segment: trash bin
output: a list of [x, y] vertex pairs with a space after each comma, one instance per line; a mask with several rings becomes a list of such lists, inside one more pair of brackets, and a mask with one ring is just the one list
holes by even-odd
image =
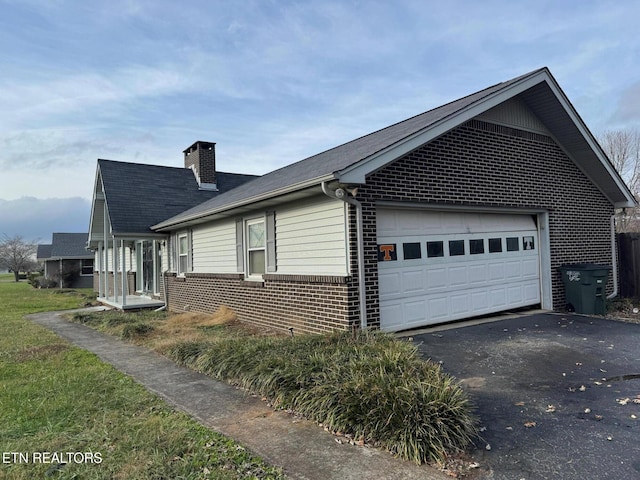
[[606, 313], [605, 294], [605, 289], [611, 267], [606, 265], [585, 263], [581, 264], [570, 264], [559, 266], [565, 288], [567, 307], [568, 311], [575, 311], [576, 313], [604, 315]]

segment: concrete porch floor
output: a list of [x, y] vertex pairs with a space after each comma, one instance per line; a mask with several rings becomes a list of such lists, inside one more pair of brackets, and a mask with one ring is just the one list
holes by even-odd
[[157, 308], [161, 307], [165, 305], [164, 301], [147, 297], [135, 295], [127, 295], [123, 302], [122, 296], [117, 297], [117, 299], [113, 297], [98, 297], [97, 301], [105, 305], [113, 307], [122, 310], [134, 309]]

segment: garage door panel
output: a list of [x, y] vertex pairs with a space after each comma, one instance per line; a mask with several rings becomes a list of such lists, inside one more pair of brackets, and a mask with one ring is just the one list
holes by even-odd
[[431, 322], [425, 319], [428, 323], [425, 324], [436, 323], [440, 321], [445, 321], [449, 316], [449, 301], [447, 297], [440, 296], [442, 297], [436, 297], [428, 298], [428, 307], [429, 319], [433, 321]]
[[504, 280], [505, 276], [505, 266], [503, 261], [498, 263], [489, 263], [488, 267], [490, 268], [488, 272], [490, 281], [500, 280]]
[[402, 327], [404, 323], [403, 317], [404, 317], [402, 310], [402, 305], [401, 301], [396, 301], [396, 303], [387, 302], [380, 307], [380, 312], [381, 318], [385, 318], [385, 329], [392, 330], [396, 327]]
[[532, 282], [524, 286], [523, 287], [524, 297], [524, 301], [528, 303], [539, 303], [541, 299], [540, 294], [540, 288], [538, 282]]
[[464, 265], [456, 265], [446, 269], [448, 279], [447, 286], [450, 287], [460, 287], [468, 285], [468, 267]]
[[462, 295], [450, 295], [450, 312], [454, 315], [458, 315], [470, 312], [471, 308], [468, 294]]
[[506, 293], [506, 289], [503, 285], [503, 287], [489, 289], [489, 302], [490, 308], [498, 308], [507, 306]]
[[[382, 261], [378, 263], [382, 328], [386, 330], [398, 330], [485, 314], [516, 307], [540, 303], [539, 246], [536, 224], [530, 215], [494, 214], [463, 212], [444, 212], [378, 209], [378, 244], [397, 244], [398, 256], [390, 261]], [[404, 260], [403, 243], [412, 243], [412, 258]], [[483, 241], [475, 244], [472, 255], [471, 239]], [[444, 246], [439, 249], [430, 248], [439, 244]], [[525, 246], [533, 246], [532, 250], [524, 250]], [[483, 245], [485, 250], [476, 248]]]
[[485, 312], [488, 310], [489, 306], [488, 292], [485, 290], [478, 291], [474, 291], [470, 293], [471, 303], [473, 312]]
[[522, 263], [520, 259], [515, 261], [509, 261], [505, 262], [505, 275], [506, 279], [516, 279], [522, 277]]
[[529, 277], [533, 276], [538, 277], [539, 275], [539, 261], [537, 257], [533, 258], [528, 258], [522, 261], [522, 277]]
[[402, 290], [408, 294], [413, 293], [420, 292], [424, 293], [424, 280], [423, 280], [425, 272], [421, 269], [417, 270], [409, 270], [402, 273]]
[[379, 272], [379, 282], [384, 285], [385, 293], [386, 295], [400, 294], [402, 293], [401, 272], [396, 271], [394, 272]]
[[426, 299], [421, 299], [417, 301], [409, 301], [404, 303], [404, 307], [403, 311], [405, 320], [409, 323], [414, 323], [424, 319], [426, 310]]
[[468, 267], [469, 275], [469, 284], [473, 285], [474, 284], [484, 284], [487, 280], [487, 266], [483, 264], [477, 265], [471, 265]]
[[447, 267], [436, 268], [426, 269], [427, 283], [427, 291], [439, 291], [443, 290], [447, 288]]
[[510, 305], [516, 305], [521, 303], [524, 299], [524, 287], [520, 285], [516, 286], [508, 287], [507, 290], [508, 301]]

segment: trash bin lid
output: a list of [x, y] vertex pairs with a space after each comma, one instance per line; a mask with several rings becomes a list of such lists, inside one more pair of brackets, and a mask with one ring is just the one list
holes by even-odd
[[565, 270], [593, 271], [594, 270], [611, 270], [611, 266], [607, 265], [603, 265], [590, 263], [581, 263], [577, 264], [565, 264], [557, 268], [562, 271]]

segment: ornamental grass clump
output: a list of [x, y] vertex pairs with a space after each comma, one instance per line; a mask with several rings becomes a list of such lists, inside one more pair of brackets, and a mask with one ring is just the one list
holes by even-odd
[[176, 344], [167, 351], [168, 355], [180, 362], [198, 370], [242, 387], [251, 392], [265, 397], [276, 407], [290, 409], [322, 424], [332, 431], [348, 435], [355, 440], [381, 446], [402, 458], [418, 462], [441, 462], [449, 455], [463, 450], [477, 434], [477, 422], [469, 399], [451, 376], [443, 372], [439, 365], [421, 359], [412, 344], [381, 333], [364, 331], [318, 335], [305, 335], [292, 337], [245, 337], [221, 339], [204, 342]]

